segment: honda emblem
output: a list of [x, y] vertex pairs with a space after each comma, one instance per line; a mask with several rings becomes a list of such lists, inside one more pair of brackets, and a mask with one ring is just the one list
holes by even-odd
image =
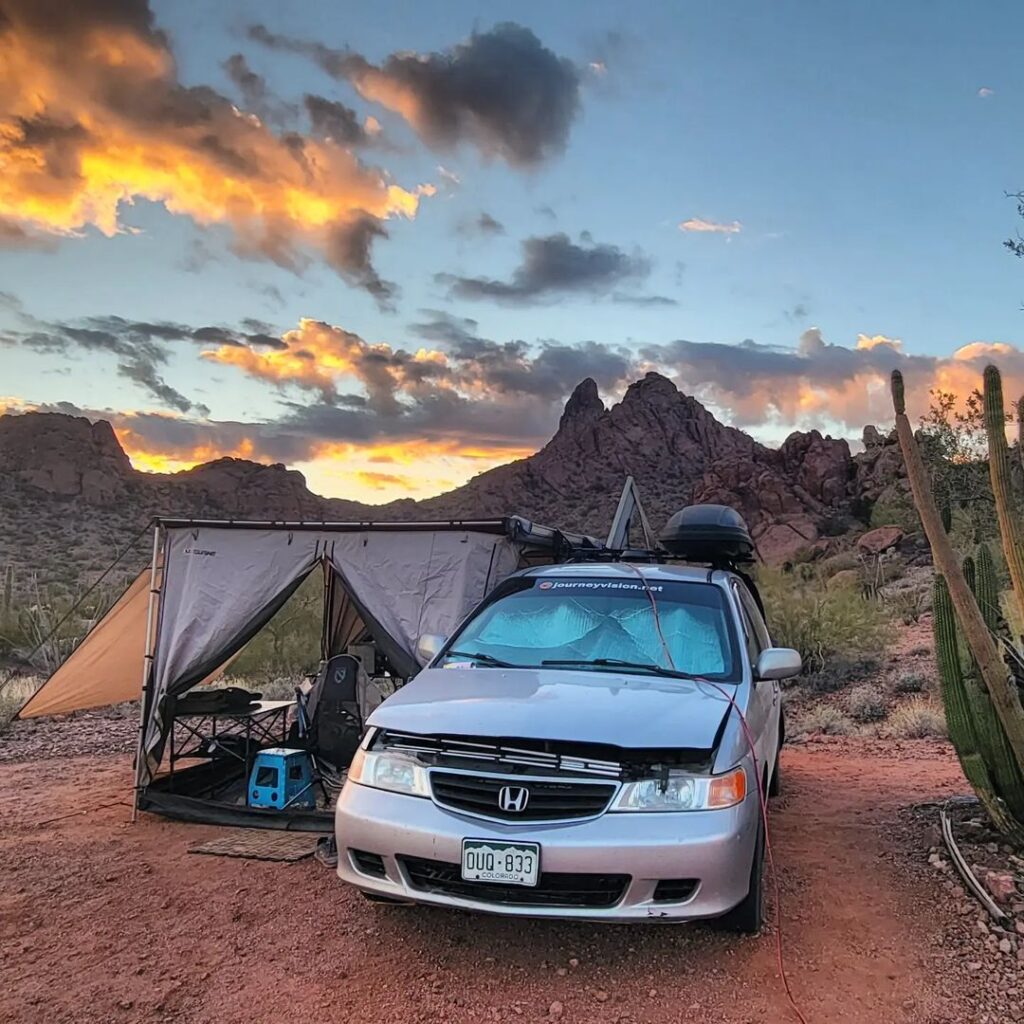
[[529, 799], [529, 790], [524, 787], [515, 787], [505, 786], [500, 789], [498, 796], [498, 803], [499, 809], [505, 812], [521, 813], [525, 810]]

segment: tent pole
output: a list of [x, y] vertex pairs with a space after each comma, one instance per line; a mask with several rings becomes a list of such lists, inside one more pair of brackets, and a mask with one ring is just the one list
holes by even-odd
[[154, 525], [154, 532], [144, 650], [138, 738], [136, 751], [134, 793], [131, 822], [135, 823], [138, 812], [144, 763], [144, 744], [147, 702], [153, 656], [153, 623], [156, 593], [156, 580], [161, 526], [157, 521]]

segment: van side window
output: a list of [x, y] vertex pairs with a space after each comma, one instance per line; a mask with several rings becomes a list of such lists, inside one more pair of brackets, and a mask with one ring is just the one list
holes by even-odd
[[734, 581], [733, 586], [740, 605], [740, 614], [749, 661], [752, 668], [756, 666], [761, 647], [756, 629], [751, 620], [746, 601], [743, 600], [743, 588]]
[[745, 614], [744, 618], [750, 620], [759, 646], [762, 650], [772, 646], [772, 642], [766, 626], [754, 599], [744, 585], [737, 583], [735, 587]]

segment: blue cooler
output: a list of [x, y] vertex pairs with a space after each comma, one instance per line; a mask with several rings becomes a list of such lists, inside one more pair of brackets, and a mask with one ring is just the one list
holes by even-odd
[[285, 809], [290, 808], [315, 808], [316, 804], [311, 758], [306, 751], [286, 748], [267, 748], [257, 753], [249, 781], [247, 802], [250, 807]]

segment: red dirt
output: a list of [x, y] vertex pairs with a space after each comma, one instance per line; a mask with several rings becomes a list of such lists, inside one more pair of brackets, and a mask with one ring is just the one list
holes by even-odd
[[[128, 772], [124, 759], [82, 759], [0, 765], [0, 1021], [27, 1024], [154, 1021], [224, 1024], [505, 1020], [598, 1024], [615, 1021], [729, 1024], [795, 1021], [778, 977], [773, 934], [747, 939], [721, 935], [708, 926], [604, 926], [522, 921], [368, 904], [312, 859], [289, 865], [187, 855], [186, 846], [217, 831], [144, 815], [131, 827], [127, 803], [36, 825], [41, 820], [127, 798]], [[772, 833], [780, 874], [788, 974], [808, 1024], [935, 1024], [980, 1019], [957, 999], [959, 966], [942, 937], [952, 911], [938, 881], [923, 870], [920, 840], [913, 849], [900, 808], [966, 789], [951, 754], [942, 744], [839, 741], [786, 749], [784, 756], [785, 796], [773, 805]]]

